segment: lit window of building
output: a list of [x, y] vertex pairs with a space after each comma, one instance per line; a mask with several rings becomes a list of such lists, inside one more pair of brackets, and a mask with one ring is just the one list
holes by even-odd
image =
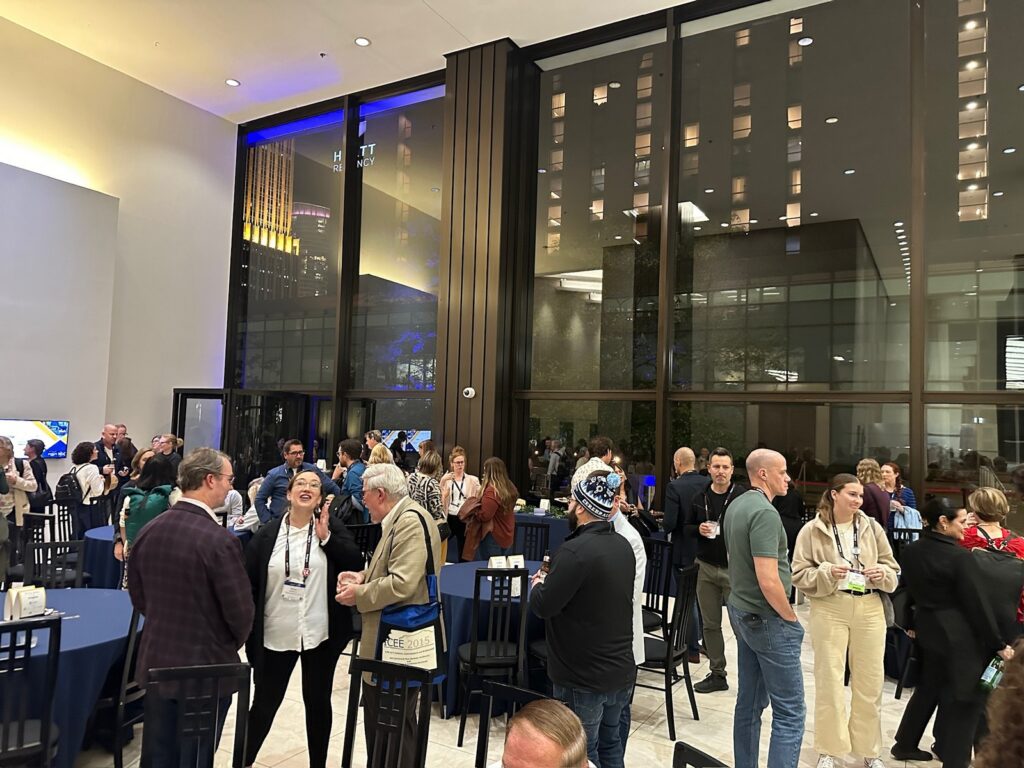
[[793, 130], [800, 129], [802, 126], [802, 106], [798, 104], [799, 105], [792, 105], [787, 108], [787, 117], [788, 127]]
[[791, 35], [798, 34], [803, 32], [803, 17], [791, 17], [789, 24], [789, 30]]
[[637, 88], [636, 95], [638, 99], [643, 99], [652, 98], [653, 78], [651, 75], [642, 75], [637, 77]]
[[563, 92], [552, 94], [552, 118], [560, 118], [565, 116], [565, 93]]
[[787, 141], [787, 163], [797, 163], [801, 161], [802, 151], [802, 139], [798, 136], [790, 136]]
[[596, 105], [602, 105], [606, 103], [608, 99], [608, 87], [606, 83], [601, 85], [598, 85], [593, 88], [593, 103]]
[[793, 168], [790, 172], [790, 193], [793, 195], [800, 195], [802, 190], [801, 177], [801, 168]]
[[590, 218], [592, 222], [597, 221], [603, 221], [604, 217], [604, 203], [603, 199], [595, 199], [591, 201], [590, 212]]
[[732, 178], [732, 200], [734, 204], [744, 202], [746, 195], [747, 178], [744, 176], [737, 176]]
[[563, 159], [564, 155], [563, 150], [559, 149], [560, 150], [552, 150], [551, 153], [550, 170], [553, 172], [560, 172], [563, 168]]
[[552, 124], [552, 142], [557, 145], [563, 143], [564, 138], [565, 126], [564, 121], [557, 121]]
[[561, 198], [562, 188], [562, 177], [552, 177], [549, 182], [549, 197], [556, 200]]
[[738, 115], [733, 118], [733, 139], [744, 139], [749, 137], [751, 133], [752, 125], [751, 115], [748, 114], [744, 115]]
[[700, 127], [699, 122], [695, 122], [684, 125], [683, 130], [683, 139], [684, 147], [695, 147], [699, 144], [700, 134]]
[[803, 47], [799, 45], [798, 40], [791, 40], [789, 43], [789, 63], [791, 67], [802, 63], [803, 57]]
[[639, 158], [649, 156], [651, 152], [651, 133], [643, 133], [641, 134], [637, 134], [635, 140], [635, 157]]
[[552, 205], [548, 207], [548, 225], [557, 227], [561, 225], [561, 220], [562, 210], [561, 205]]
[[744, 28], [746, 29], [737, 30], [735, 34], [735, 46], [740, 47], [747, 46], [750, 41], [750, 28]]
[[651, 102], [639, 102], [636, 106], [636, 130], [646, 130], [651, 128], [652, 122], [652, 110], [653, 106]]
[[733, 104], [734, 108], [750, 107], [751, 103], [751, 87], [750, 83], [742, 83], [734, 86], [734, 97]]

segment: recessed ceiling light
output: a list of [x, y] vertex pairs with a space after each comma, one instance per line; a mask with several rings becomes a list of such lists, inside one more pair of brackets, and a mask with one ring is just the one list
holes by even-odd
[[810, 45], [814, 42], [813, 38], [809, 37], [803, 37], [797, 40], [798, 45], [802, 47], [806, 47]]
[[547, 172], [546, 169], [542, 168], [539, 168], [537, 172], [542, 174]]
[[979, 148], [979, 144], [977, 142], [973, 142], [969, 144], [968, 144], [966, 148], [966, 149], [971, 150], [975, 150]]
[[808, 215], [811, 217], [818, 217], [820, 213], [816, 212], [812, 212]]
[[355, 38], [354, 41], [357, 46], [363, 47], [367, 47], [371, 45], [371, 40], [365, 37], [360, 36]]
[[608, 83], [608, 87], [612, 89], [617, 89], [621, 87], [621, 82], [619, 81], [611, 81]]
[[969, 20], [965, 25], [965, 29], [970, 30], [974, 30], [977, 26], [977, 21], [973, 20]]
[[1002, 191], [997, 191], [992, 193], [993, 198], [994, 197], [1002, 197], [1005, 193]]
[[1003, 154], [1012, 154], [1017, 151], [1015, 147], [1007, 147], [1002, 150]]
[[709, 194], [713, 193], [715, 189], [711, 188], [705, 188], [704, 191], [704, 193]]
[[979, 188], [977, 184], [969, 184], [966, 188], [970, 191], [975, 191]]
[[780, 216], [779, 219], [779, 221], [786, 221], [788, 217], [784, 216]]
[[1024, 84], [1022, 84], [1018, 86], [1018, 91], [1023, 92], [1024, 92]]
[[983, 268], [977, 268], [976, 271], [978, 273], [980, 273], [984, 271]]
[[893, 222], [895, 227], [902, 227], [904, 226], [904, 222], [900, 221]]
[[695, 231], [700, 231], [702, 228], [699, 226], [694, 226], [693, 229]]
[[617, 235], [613, 237], [615, 238], [613, 239], [617, 240], [621, 240], [622, 238], [622, 236], [621, 235]]
[[721, 227], [726, 228], [730, 225], [729, 224], [724, 222], [720, 224]]
[[750, 219], [749, 222], [749, 224], [756, 224], [758, 223], [758, 219]]
[[974, 101], [969, 101], [965, 106], [966, 110], [973, 110], [977, 108], [978, 106], [978, 102]]
[[830, 116], [825, 119], [825, 123], [828, 124], [835, 124], [839, 122], [839, 118], [834, 116]]
[[233, 78], [229, 78], [224, 81], [229, 86], [234, 87], [238, 87], [241, 83], [237, 80]]
[[906, 240], [906, 236], [907, 237], [905, 234], [901, 234], [897, 236], [900, 241]]
[[905, 230], [903, 229], [897, 229], [895, 230], [896, 234], [903, 234]]
[[980, 65], [976, 60], [972, 60], [967, 62], [964, 69], [971, 70], [975, 69]]
[[856, 173], [855, 169], [850, 168], [852, 169], [847, 169], [843, 171], [844, 175], [852, 175]]

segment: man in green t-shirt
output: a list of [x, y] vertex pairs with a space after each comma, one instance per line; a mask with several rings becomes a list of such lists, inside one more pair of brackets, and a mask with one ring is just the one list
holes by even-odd
[[724, 519], [724, 535], [729, 557], [730, 594], [728, 610], [737, 641], [738, 691], [734, 714], [734, 742], [735, 768], [759, 768], [759, 741], [763, 709], [771, 702], [773, 717], [767, 768], [797, 768], [806, 715], [800, 654], [804, 632], [789, 602], [791, 575], [787, 554], [787, 540], [780, 516], [770, 502], [777, 495], [786, 495], [789, 480], [784, 456], [768, 449], [756, 449], [747, 457], [746, 466], [751, 489], [735, 500]]

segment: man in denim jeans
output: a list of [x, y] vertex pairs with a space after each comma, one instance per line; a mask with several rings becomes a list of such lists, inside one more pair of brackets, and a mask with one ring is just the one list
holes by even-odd
[[751, 489], [732, 502], [724, 522], [724, 535], [728, 552], [731, 594], [728, 600], [728, 610], [737, 641], [738, 671], [738, 692], [734, 714], [734, 742], [735, 768], [760, 768], [759, 747], [762, 713], [770, 701], [773, 712], [772, 731], [766, 768], [797, 768], [806, 713], [800, 653], [804, 632], [789, 602], [791, 575], [787, 554], [787, 540], [780, 516], [771, 503], [774, 496], [786, 494], [789, 480], [784, 457], [775, 451], [758, 448], [747, 457], [746, 466]]
[[548, 672], [553, 684], [553, 696], [567, 705], [581, 720], [587, 737], [587, 755], [597, 768], [624, 768], [620, 721], [623, 708], [629, 704], [637, 672], [632, 649], [633, 627], [633, 582], [636, 566], [633, 550], [627, 539], [616, 533], [609, 520], [617, 509], [617, 474], [591, 476], [573, 488], [569, 511], [571, 533], [552, 559], [550, 571], [545, 578], [539, 571], [533, 578], [529, 604], [533, 612], [545, 621], [548, 650]]

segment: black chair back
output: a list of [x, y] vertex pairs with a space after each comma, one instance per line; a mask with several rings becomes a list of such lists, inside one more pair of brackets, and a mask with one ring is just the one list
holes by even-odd
[[[485, 656], [488, 666], [514, 667], [514, 680], [522, 680], [525, 646], [525, 635], [527, 619], [528, 573], [527, 569], [493, 569], [481, 568], [476, 571], [472, 614], [470, 660], [471, 669], [477, 668], [481, 656]], [[490, 576], [490, 603], [481, 600], [482, 587], [486, 583]], [[482, 611], [487, 611], [486, 630], [481, 639], [479, 628]], [[518, 582], [520, 596], [513, 596], [514, 586]]]
[[890, 538], [890, 542], [893, 552], [894, 557], [899, 561], [902, 548], [916, 540], [920, 537], [921, 530], [914, 528], [893, 528]]
[[479, 729], [475, 764], [475, 768], [484, 768], [488, 765], [487, 756], [489, 745], [489, 731], [490, 721], [495, 703], [501, 704], [506, 714], [511, 715], [530, 702], [547, 698], [543, 695], [534, 691], [489, 680], [483, 680], [482, 685], [483, 699], [481, 705]]
[[[425, 763], [430, 722], [431, 673], [419, 668], [354, 657], [350, 666], [351, 676], [341, 768], [353, 768], [355, 764], [353, 755], [361, 688], [361, 673], [372, 673], [379, 691], [379, 707], [376, 712], [364, 712], [364, 718], [374, 718], [373, 743], [367, 743], [367, 761], [359, 764], [374, 768], [397, 768], [405, 763], [400, 760], [403, 750], [413, 749], [414, 765], [421, 768]], [[404, 744], [404, 725], [410, 708], [414, 708], [416, 726], [415, 743], [412, 748]]]
[[715, 758], [683, 742], [676, 742], [673, 760], [673, 768], [729, 768], [726, 764]]
[[142, 750], [140, 768], [151, 768], [158, 755], [159, 744], [146, 735], [158, 733], [161, 727], [166, 727], [167, 708], [172, 707], [175, 713], [175, 740], [183, 760], [195, 768], [212, 768], [219, 735], [223, 726], [220, 701], [237, 693], [235, 728], [232, 761], [232, 768], [244, 768], [249, 702], [250, 668], [247, 663], [155, 669], [149, 670], [146, 692]]
[[135, 671], [138, 648], [138, 628], [140, 617], [138, 610], [133, 610], [129, 624], [126, 650], [118, 688], [112, 695], [99, 699], [96, 705], [96, 712], [113, 711], [112, 728], [112, 740], [115, 768], [122, 768], [123, 764], [124, 728], [142, 721], [143, 711], [129, 713], [127, 707], [145, 697], [145, 689], [135, 682]]
[[645, 578], [644, 608], [663, 617], [663, 630], [667, 617], [668, 601], [672, 591], [671, 587], [672, 571], [671, 563], [672, 559], [672, 543], [666, 540], [647, 537], [643, 539], [647, 560], [647, 568]]
[[370, 524], [348, 525], [348, 529], [352, 534], [363, 556], [365, 562], [368, 566], [376, 548], [381, 538], [381, 524]]
[[[61, 620], [59, 616], [46, 617], [0, 623], [0, 766], [49, 765], [55, 749], [51, 749], [51, 726], [54, 694], [60, 648]], [[45, 657], [38, 649], [35, 656], [46, 666], [40, 688], [40, 679], [29, 672], [29, 661], [32, 647], [47, 642]], [[33, 701], [41, 715], [37, 721], [28, 717]], [[44, 632], [48, 637], [42, 640]]]
[[666, 642], [672, 653], [673, 666], [677, 666], [688, 653], [687, 639], [694, 612], [694, 607], [696, 603], [696, 593], [698, 570], [698, 564], [694, 563], [678, 572], [677, 593], [673, 608], [672, 617], [666, 636]]
[[550, 526], [544, 523], [530, 521], [522, 522], [517, 520], [515, 527], [515, 543], [512, 551], [523, 554], [525, 561], [543, 561], [544, 554], [549, 551]]
[[55, 518], [53, 514], [26, 512], [24, 515], [24, 526], [26, 533], [26, 541], [31, 540], [37, 543], [42, 543], [47, 540], [56, 540], [55, 531]]
[[73, 505], [68, 502], [52, 500], [46, 505], [47, 513], [53, 516], [55, 527], [51, 530], [50, 541], [69, 541], [74, 539], [74, 514]]
[[79, 588], [83, 586], [84, 541], [55, 541], [38, 543], [30, 540], [26, 545], [25, 566], [25, 583], [40, 586], [49, 589], [58, 589], [70, 587]]

